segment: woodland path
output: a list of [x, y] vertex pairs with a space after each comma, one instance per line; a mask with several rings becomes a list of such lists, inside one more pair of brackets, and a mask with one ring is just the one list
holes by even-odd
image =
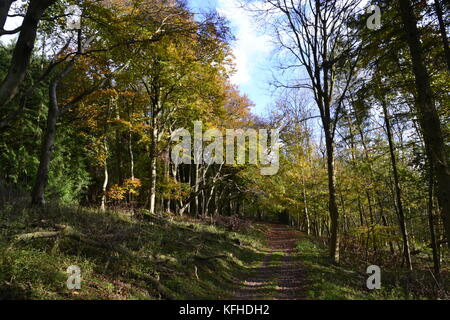
[[268, 300], [304, 300], [306, 296], [305, 290], [307, 282], [304, 268], [297, 255], [296, 243], [301, 238], [303, 234], [286, 226], [282, 225], [267, 224], [268, 228], [267, 235], [267, 251], [259, 266], [255, 267], [252, 271], [252, 275], [243, 283], [241, 288], [236, 294], [236, 299], [241, 300], [252, 300], [259, 299]]

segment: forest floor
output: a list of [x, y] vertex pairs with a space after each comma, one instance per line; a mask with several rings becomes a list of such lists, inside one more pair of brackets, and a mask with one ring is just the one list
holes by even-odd
[[[335, 266], [328, 261], [326, 245], [322, 241], [283, 225], [249, 222], [236, 217], [222, 218], [216, 221], [185, 218], [169, 215], [154, 216], [143, 213], [133, 217], [125, 212], [117, 211], [100, 212], [96, 209], [55, 205], [38, 212], [23, 205], [6, 205], [0, 208], [0, 299], [115, 300], [193, 299], [198, 300], [293, 300], [302, 299], [335, 300], [432, 298], [427, 289], [411, 295], [404, 285], [398, 269], [383, 268], [383, 290], [369, 291], [366, 286], [366, 264], [357, 264], [354, 258], [351, 263]], [[71, 265], [79, 267], [81, 274], [81, 290], [72, 290], [67, 287], [68, 269]], [[425, 283], [423, 275], [418, 269], [416, 282], [421, 285]], [[447, 294], [441, 293], [440, 298], [448, 300]], [[406, 285], [419, 286], [410, 281]]]
[[253, 267], [251, 272], [244, 274], [244, 280], [236, 294], [235, 299], [244, 300], [381, 300], [428, 299], [448, 299], [449, 297], [444, 288], [448, 286], [448, 270], [442, 269], [442, 275], [447, 281], [439, 291], [433, 287], [433, 279], [430, 279], [430, 273], [426, 271], [426, 261], [419, 264], [419, 259], [414, 273], [408, 276], [405, 270], [386, 265], [382, 265], [382, 288], [378, 290], [368, 290], [367, 285], [367, 263], [358, 263], [357, 257], [346, 257], [346, 261], [338, 265], [331, 263], [328, 257], [328, 248], [322, 239], [313, 237], [284, 225], [268, 224], [260, 224], [264, 232], [264, 255], [259, 263]]
[[[51, 205], [41, 211], [36, 211], [20, 205], [6, 205], [0, 208], [0, 299], [63, 300], [143, 300], [166, 299], [222, 300], [233, 299], [245, 279], [251, 279], [255, 270], [267, 257], [266, 236], [269, 226], [251, 223], [235, 218], [218, 222], [178, 217], [173, 215], [149, 215], [144, 212], [133, 217], [125, 212], [117, 211], [100, 212], [96, 209], [68, 206]], [[72, 291], [66, 286], [69, 275], [67, 269], [72, 266], [78, 267], [81, 274], [81, 289]], [[272, 257], [277, 258], [277, 253], [273, 252]]]

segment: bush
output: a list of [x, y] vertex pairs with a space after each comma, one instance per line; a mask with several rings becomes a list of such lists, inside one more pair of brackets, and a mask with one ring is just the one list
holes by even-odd
[[229, 217], [223, 216], [217, 216], [214, 220], [214, 224], [221, 227], [233, 232], [243, 231], [247, 231], [250, 225], [250, 223], [246, 220], [241, 219], [238, 215], [234, 215]]

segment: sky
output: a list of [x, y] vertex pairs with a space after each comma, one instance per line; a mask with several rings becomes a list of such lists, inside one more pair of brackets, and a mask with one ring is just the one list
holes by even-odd
[[272, 79], [272, 73], [271, 68], [274, 64], [272, 52], [274, 48], [270, 36], [262, 32], [257, 26], [253, 18], [249, 13], [239, 6], [239, 0], [189, 0], [189, 5], [193, 12], [199, 12], [204, 11], [210, 8], [215, 9], [229, 21], [232, 32], [236, 39], [232, 44], [233, 53], [235, 57], [236, 73], [230, 80], [241, 89], [241, 92], [247, 94], [255, 105], [253, 112], [258, 115], [266, 115], [268, 108], [273, 100], [272, 93], [269, 83]]
[[[274, 64], [272, 52], [274, 48], [270, 36], [262, 32], [257, 26], [252, 16], [245, 10], [239, 6], [239, 0], [188, 0], [189, 5], [193, 12], [203, 12], [209, 9], [215, 9], [229, 21], [232, 32], [236, 39], [232, 44], [233, 53], [235, 57], [236, 71], [231, 81], [240, 88], [241, 92], [247, 94], [255, 106], [252, 111], [258, 115], [263, 115], [267, 114], [268, 108], [273, 100], [272, 92], [269, 83], [272, 79], [272, 72]], [[16, 19], [8, 19], [6, 29], [12, 29], [19, 25], [20, 21]], [[9, 42], [15, 36], [6, 36], [1, 38], [4, 43]]]

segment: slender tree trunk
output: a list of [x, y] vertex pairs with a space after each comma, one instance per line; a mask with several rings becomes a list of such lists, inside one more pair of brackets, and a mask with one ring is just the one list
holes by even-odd
[[[364, 133], [361, 127], [362, 126], [358, 126], [359, 134], [361, 139], [361, 143], [363, 147], [365, 153], [368, 166], [370, 173], [371, 179], [374, 183], [376, 181], [374, 172], [372, 168], [372, 166], [369, 160], [369, 154], [367, 146], [365, 140]], [[382, 197], [379, 192], [379, 191], [376, 192], [379, 209], [381, 219], [384, 227], [388, 227], [389, 226], [386, 218], [384, 214], [384, 210], [382, 201]], [[390, 251], [393, 255], [395, 252], [393, 244], [391, 240], [388, 241]], [[361, 211], [361, 206], [359, 196], [358, 197], [358, 204]], [[361, 226], [363, 226], [363, 218], [361, 214]]]
[[217, 214], [221, 216], [224, 216], [225, 214], [225, 210], [223, 202], [223, 196], [225, 191], [224, 187], [218, 194], [217, 201]]
[[[171, 175], [173, 180], [176, 184], [180, 184], [181, 182], [181, 180], [179, 176], [179, 166], [174, 163], [171, 163], [170, 169], [171, 171]], [[179, 207], [178, 194], [175, 194], [174, 200], [172, 202], [173, 211], [175, 214], [179, 214]]]
[[344, 197], [342, 193], [343, 192], [339, 192], [339, 196], [342, 207], [342, 216], [343, 220], [342, 225], [343, 232], [345, 235], [348, 230], [348, 222], [346, 209]]
[[217, 188], [215, 192], [214, 203], [214, 216], [216, 216], [220, 215], [220, 209], [221, 211], [220, 204], [220, 192], [217, 191]]
[[[380, 206], [380, 213], [382, 221], [384, 227], [389, 227], [388, 222], [385, 215], [384, 215], [382, 206]], [[393, 242], [390, 240], [388, 241], [391, 254], [395, 254], [394, 245], [393, 247]]]
[[[116, 169], [117, 184], [120, 185], [122, 184], [124, 180], [122, 167], [123, 168], [122, 142], [122, 135], [118, 127], [117, 127], [115, 131], [115, 146], [116, 158], [117, 158], [116, 162], [116, 166], [115, 171]], [[111, 98], [111, 103], [112, 107], [115, 112], [115, 116], [117, 121], [120, 121], [119, 98], [115, 96]]]
[[49, 90], [49, 106], [47, 120], [47, 125], [42, 143], [38, 172], [32, 193], [32, 205], [37, 206], [45, 206], [45, 188], [48, 182], [49, 168], [52, 156], [54, 143], [56, 135], [56, 130], [59, 113], [59, 110], [57, 98], [57, 93], [58, 79], [54, 79], [50, 85]]
[[132, 141], [132, 133], [130, 129], [128, 143], [128, 148], [130, 160], [130, 171], [131, 179], [133, 180], [135, 179], [134, 166], [134, 155]]
[[156, 210], [155, 206], [156, 204], [156, 194], [157, 172], [157, 152], [156, 148], [158, 133], [156, 126], [156, 120], [154, 123], [152, 130], [152, 136], [150, 150], [150, 179], [149, 202], [149, 208], [150, 214], [154, 214]]
[[213, 198], [214, 200], [215, 190], [215, 186], [212, 186], [210, 190], [209, 191], [208, 197], [207, 197], [205, 206], [206, 212], [206, 216], [209, 212], [210, 213], [215, 211], [215, 208], [211, 208], [211, 203], [214, 203]]
[[150, 215], [156, 213], [156, 195], [157, 173], [157, 152], [158, 136], [159, 134], [158, 129], [157, 116], [159, 113], [159, 99], [155, 99], [152, 103], [152, 107], [151, 130], [150, 155], [150, 181], [148, 202]]
[[[190, 165], [184, 165], [182, 166], [183, 170], [183, 175], [185, 179], [185, 183], [186, 183], [189, 185], [191, 185], [192, 175], [191, 173], [192, 169], [192, 164], [188, 164]], [[183, 215], [185, 210], [190, 213], [191, 202], [187, 203], [186, 202], [186, 206], [182, 201], [182, 206], [180, 207], [185, 207], [184, 211], [183, 209]]]
[[450, 72], [450, 49], [449, 42], [447, 34], [446, 27], [443, 15], [442, 6], [439, 0], [435, 0], [434, 2], [436, 14], [438, 18], [440, 31], [442, 39], [444, 50], [445, 59], [447, 64], [448, 71]]
[[359, 194], [357, 198], [358, 208], [360, 222], [360, 226], [363, 227], [365, 225], [364, 222], [364, 213], [361, 202], [361, 201]]
[[199, 178], [200, 176], [199, 186], [201, 190], [199, 194], [199, 204], [198, 215], [204, 217], [206, 216], [206, 212], [205, 207], [206, 197], [205, 190], [204, 188], [206, 183], [205, 180], [206, 169], [203, 165], [199, 165]]
[[373, 244], [373, 248], [375, 252], [377, 251], [376, 236], [375, 231], [374, 233], [375, 223], [375, 219], [373, 210], [372, 201], [370, 194], [371, 193], [367, 190], [366, 189], [366, 194], [368, 202], [369, 211], [371, 223], [372, 236]]
[[404, 212], [403, 207], [399, 177], [397, 167], [397, 162], [394, 147], [393, 139], [389, 117], [387, 108], [386, 103], [382, 102], [385, 121], [388, 139], [392, 166], [394, 179], [394, 183], [399, 219], [400, 226], [403, 240], [403, 253], [409, 270], [412, 270], [411, 256], [410, 249], [408, 234]]
[[434, 183], [433, 166], [429, 163], [429, 174], [428, 197], [428, 216], [430, 233], [433, 258], [434, 270], [434, 275], [439, 284], [441, 282], [440, 271], [440, 256], [436, 238], [435, 226], [434, 221], [433, 203]]
[[[135, 180], [134, 169], [134, 155], [132, 141], [132, 133], [130, 129], [128, 137], [128, 149], [130, 161], [130, 177], [133, 182]], [[132, 193], [129, 193], [129, 205], [130, 203], [132, 213], [134, 214], [134, 198]]]
[[39, 161], [39, 166], [34, 187], [32, 191], [32, 206], [41, 206], [45, 205], [45, 189], [48, 182], [49, 168], [52, 157], [54, 142], [56, 137], [57, 123], [60, 111], [58, 103], [57, 90], [60, 81], [71, 72], [74, 66], [75, 60], [72, 60], [66, 67], [66, 68], [54, 77], [51, 81], [49, 87], [49, 105], [47, 119], [47, 125], [41, 145], [41, 151]]
[[[102, 193], [101, 208], [100, 206], [102, 212], [106, 211], [107, 192], [107, 188], [109, 181], [109, 175], [107, 161], [107, 156], [105, 157], [104, 170], [104, 180], [102, 188]], [[105, 136], [104, 143], [104, 150], [106, 156], [108, 153], [108, 149], [107, 140]]]
[[[166, 151], [166, 155], [164, 165], [164, 175], [166, 179], [166, 183], [168, 183], [170, 180], [170, 175], [171, 177], [170, 170], [171, 172], [170, 153], [170, 147], [168, 147]], [[171, 211], [171, 200], [170, 193], [165, 200], [164, 198], [164, 208], [166, 213], [170, 213]]]
[[[309, 213], [308, 208], [307, 193], [306, 189], [305, 180], [304, 176], [302, 176], [303, 182], [303, 200], [305, 217], [306, 227], [306, 231], [307, 235], [310, 235], [311, 231], [311, 227]], [[300, 218], [298, 222], [300, 225]]]
[[227, 198], [223, 200], [227, 201], [226, 202], [226, 214], [229, 218], [232, 214], [232, 210], [233, 210], [232, 206], [232, 202], [230, 200], [232, 196], [231, 192], [227, 192]]
[[191, 167], [191, 185], [196, 196], [192, 199], [190, 209], [190, 213], [193, 217], [197, 216], [199, 207], [199, 198], [198, 194], [199, 186], [199, 164], [192, 164]]
[[[429, 148], [431, 157], [430, 162], [434, 166], [434, 170], [437, 182], [437, 194], [442, 210], [444, 225], [448, 240], [450, 240], [450, 183], [449, 155], [444, 141], [440, 119], [433, 98], [433, 93], [431, 87], [430, 77], [425, 64], [424, 55], [417, 25], [417, 21], [410, 0], [399, 0], [400, 4], [401, 14], [405, 29], [406, 37], [411, 53], [414, 75], [415, 75], [417, 94], [417, 101], [416, 105], [423, 134], [426, 148]], [[447, 242], [450, 248], [450, 241]]]
[[[117, 160], [116, 160], [117, 183], [118, 185], [122, 185], [124, 181], [124, 176], [122, 168], [123, 168], [123, 164], [122, 147], [123, 144], [121, 135], [118, 129], [116, 131], [116, 154]], [[116, 179], [113, 179], [114, 182]]]
[[329, 230], [330, 236], [330, 244], [329, 253], [333, 263], [339, 263], [340, 258], [339, 245], [340, 247], [339, 230], [339, 215], [336, 197], [336, 178], [335, 174], [334, 151], [334, 143], [330, 133], [326, 132], [327, 163], [328, 167], [328, 175], [329, 197], [329, 210], [331, 221], [331, 225]]

